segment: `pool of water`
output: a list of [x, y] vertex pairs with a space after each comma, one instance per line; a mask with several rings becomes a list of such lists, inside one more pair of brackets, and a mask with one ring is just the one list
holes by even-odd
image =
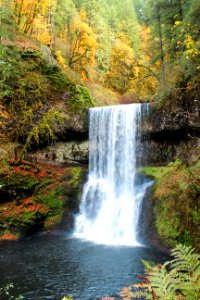
[[144, 268], [141, 259], [157, 262], [162, 262], [167, 259], [165, 255], [154, 249], [146, 247], [138, 247], [110, 246], [98, 245], [78, 239], [73, 238], [68, 235], [62, 234], [58, 234], [49, 236], [45, 235], [17, 242], [8, 242], [0, 244], [0, 274], [1, 278], [0, 285], [4, 286], [8, 283], [12, 282], [15, 286], [11, 294], [15, 296], [22, 294], [26, 300], [46, 300], [48, 299], [61, 300], [63, 296], [71, 295], [77, 300], [93, 300], [108, 295], [116, 295], [122, 288], [138, 281], [138, 275], [144, 274]]

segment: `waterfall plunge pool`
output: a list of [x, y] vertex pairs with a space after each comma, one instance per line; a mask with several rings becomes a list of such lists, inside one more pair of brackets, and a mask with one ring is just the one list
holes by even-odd
[[[13, 282], [15, 296], [22, 294], [26, 300], [33, 300], [37, 299], [46, 300], [61, 300], [63, 296], [72, 295], [75, 300], [94, 300], [106, 296], [117, 295], [120, 289], [138, 281], [138, 275], [144, 275], [144, 268], [141, 260], [149, 260], [158, 263], [162, 262], [167, 258], [162, 254], [154, 249], [140, 246], [138, 242], [138, 231], [142, 202], [148, 183], [138, 184], [136, 177], [136, 168], [139, 164], [143, 151], [140, 131], [143, 112], [141, 104], [131, 104], [112, 107], [90, 109], [90, 142], [89, 179], [84, 188], [79, 215], [76, 220], [75, 235], [82, 237], [83, 239], [68, 236], [64, 233], [59, 235], [45, 235], [27, 240], [16, 242], [1, 244], [0, 253], [0, 262], [1, 286]], [[111, 243], [117, 246], [106, 245]]]
[[0, 270], [1, 278], [0, 287], [4, 286], [8, 283], [14, 283], [14, 289], [10, 292], [17, 297], [21, 293], [26, 300], [33, 300], [37, 299], [46, 300], [61, 300], [63, 296], [72, 295], [75, 300], [94, 300], [107, 295], [116, 295], [122, 288], [138, 281], [137, 275], [144, 274], [144, 268], [141, 260], [149, 260], [159, 263], [165, 261], [167, 257], [162, 253], [154, 249], [145, 247], [109, 246], [95, 244], [71, 237], [63, 233], [63, 234], [41, 236], [22, 241], [1, 243], [0, 248]]

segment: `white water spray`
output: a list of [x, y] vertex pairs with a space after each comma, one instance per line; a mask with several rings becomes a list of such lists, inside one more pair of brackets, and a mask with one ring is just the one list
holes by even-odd
[[131, 104], [129, 105], [122, 105], [90, 109], [90, 126], [89, 133], [90, 137], [89, 178], [84, 187], [80, 209], [80, 214], [76, 217], [75, 232], [75, 236], [80, 237], [98, 243], [120, 245], [139, 245], [137, 238], [137, 228], [140, 211], [141, 202], [149, 183], [137, 186], [135, 179], [136, 173], [137, 151], [139, 151], [140, 137], [139, 130], [141, 119], [141, 104]]

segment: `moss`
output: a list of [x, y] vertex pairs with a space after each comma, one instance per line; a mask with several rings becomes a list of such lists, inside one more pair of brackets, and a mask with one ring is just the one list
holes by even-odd
[[80, 184], [80, 180], [82, 180], [82, 177], [83, 173], [82, 175], [83, 168], [81, 167], [73, 167], [71, 170], [71, 179], [69, 181], [70, 185], [76, 187], [78, 187]]
[[34, 200], [37, 203], [39, 203], [44, 205], [48, 211], [48, 216], [52, 216], [56, 215], [60, 213], [64, 207], [63, 194], [63, 187], [59, 186], [58, 186], [53, 190], [51, 190], [43, 195], [41, 195], [41, 194], [35, 197]]
[[62, 179], [63, 180], [64, 194], [64, 195], [66, 199], [66, 205], [68, 210], [70, 211], [77, 212], [79, 208], [83, 186], [86, 178], [87, 169], [82, 167], [73, 167], [68, 169], [68, 171]]
[[88, 108], [93, 106], [93, 102], [89, 91], [85, 86], [79, 85], [70, 85], [69, 88], [70, 96], [70, 100], [72, 104], [80, 108]]
[[29, 175], [23, 175], [15, 173], [10, 173], [8, 174], [0, 174], [0, 185], [2, 185], [1, 192], [2, 192], [8, 195], [13, 199], [18, 199], [27, 197], [33, 194], [34, 193], [39, 182], [38, 180]]
[[48, 65], [43, 62], [42, 66], [41, 67], [42, 74], [46, 75], [46, 76], [49, 80], [53, 86], [61, 92], [65, 92], [63, 91], [68, 88], [68, 87], [71, 82], [67, 76], [67, 75], [63, 73], [57, 65]]
[[200, 205], [199, 201], [200, 197], [200, 184], [199, 179], [200, 169], [200, 165], [199, 161], [188, 166], [184, 165], [179, 161], [171, 163], [164, 167], [146, 167], [142, 170], [148, 175], [155, 179], [154, 190], [154, 200], [153, 202], [156, 227], [158, 233], [167, 246], [174, 246], [178, 243], [184, 243], [188, 245], [194, 246], [198, 249], [200, 249], [200, 242], [198, 234], [200, 227]]

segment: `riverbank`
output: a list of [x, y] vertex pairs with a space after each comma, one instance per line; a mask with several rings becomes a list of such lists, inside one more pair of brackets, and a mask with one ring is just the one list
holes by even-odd
[[1, 161], [0, 184], [0, 234], [0, 240], [17, 240], [24, 236], [29, 236], [38, 231], [50, 231], [62, 225], [64, 215], [65, 217], [65, 229], [70, 229], [73, 225], [72, 213], [78, 210], [86, 168], [79, 166], [57, 166], [47, 165], [25, 161], [18, 162], [14, 161], [9, 162]]

